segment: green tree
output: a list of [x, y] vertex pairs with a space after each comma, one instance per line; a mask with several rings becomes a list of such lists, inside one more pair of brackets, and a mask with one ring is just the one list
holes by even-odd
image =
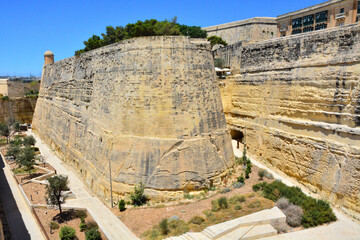
[[35, 164], [35, 153], [33, 149], [34, 148], [27, 147], [23, 149], [22, 149], [18, 156], [16, 160], [16, 164], [17, 163], [25, 168], [29, 173], [29, 175], [31, 174], [31, 170]]
[[197, 26], [193, 26], [181, 25], [179, 24], [178, 26], [181, 33], [181, 35], [188, 36], [191, 38], [207, 38], [207, 33], [206, 31], [201, 29], [202, 28]]
[[8, 144], [9, 142], [10, 134], [10, 130], [7, 124], [3, 122], [1, 122], [0, 125], [0, 134], [5, 137], [6, 137], [7, 141]]
[[57, 206], [59, 207], [60, 215], [62, 214], [61, 204], [63, 203], [65, 199], [63, 198], [62, 197], [62, 192], [68, 190], [68, 177], [66, 176], [60, 175], [56, 175], [47, 179], [48, 183], [49, 183], [46, 187], [46, 200], [49, 205]]
[[29, 137], [25, 137], [23, 140], [23, 144], [26, 146], [34, 146], [36, 142], [35, 138], [32, 136], [27, 136]]
[[218, 44], [225, 46], [227, 46], [228, 45], [226, 41], [224, 41], [221, 37], [215, 36], [211, 36], [207, 38], [208, 42], [209, 40], [211, 44], [211, 48], [212, 47]]
[[7, 149], [7, 156], [11, 156], [14, 158], [15, 162], [16, 160], [19, 155], [21, 151], [20, 146], [14, 144], [10, 144], [10, 145]]
[[145, 204], [147, 200], [147, 198], [144, 194], [145, 185], [141, 182], [139, 185], [135, 185], [134, 189], [134, 193], [131, 193], [130, 197], [132, 202], [132, 205], [137, 206], [141, 206]]

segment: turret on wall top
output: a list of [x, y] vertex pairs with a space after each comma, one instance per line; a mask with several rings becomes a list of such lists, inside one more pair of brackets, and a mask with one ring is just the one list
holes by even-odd
[[44, 65], [51, 64], [55, 63], [54, 62], [54, 54], [50, 51], [49, 50], [45, 52], [44, 55]]

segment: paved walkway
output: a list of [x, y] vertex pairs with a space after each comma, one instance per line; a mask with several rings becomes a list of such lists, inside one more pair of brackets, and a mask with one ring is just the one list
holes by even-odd
[[45, 159], [45, 161], [53, 166], [56, 170], [58, 174], [67, 175], [69, 179], [69, 186], [71, 190], [75, 195], [77, 199], [71, 199], [67, 200], [64, 206], [71, 207], [78, 207], [87, 208], [89, 212], [97, 223], [106, 236], [110, 240], [122, 240], [122, 239], [126, 240], [139, 239], [97, 198], [90, 195], [86, 190], [86, 188], [83, 183], [76, 174], [65, 168], [62, 162], [49, 148], [46, 144], [42, 142], [36, 134], [28, 132], [35, 137], [36, 141], [36, 145], [40, 150]]
[[[263, 240], [283, 240], [287, 239], [296, 240], [360, 240], [360, 225], [353, 221], [342, 213], [334, 209], [334, 212], [339, 220], [328, 225], [318, 227], [304, 230], [275, 236], [266, 238], [263, 238]], [[315, 198], [319, 198], [319, 196], [311, 192], [303, 186], [283, 173], [277, 173], [272, 169], [259, 162], [252, 158], [250, 158], [252, 163], [260, 168], [264, 169], [273, 174], [274, 178], [282, 180], [282, 182], [289, 186], [297, 186], [301, 188], [304, 193]], [[232, 143], [235, 156], [242, 157], [242, 148], [237, 150], [237, 143], [233, 139]]]
[[28, 207], [21, 193], [17, 183], [13, 177], [8, 167], [5, 167], [4, 163], [0, 155], [0, 164], [1, 168], [0, 177], [0, 195], [4, 208], [11, 234], [11, 239], [16, 240], [23, 240], [30, 239], [43, 240], [44, 238], [37, 224], [36, 220], [33, 216], [31, 211]]

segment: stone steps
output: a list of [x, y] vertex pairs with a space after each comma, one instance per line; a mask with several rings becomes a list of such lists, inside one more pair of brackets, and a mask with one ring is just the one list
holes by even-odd
[[277, 231], [271, 226], [275, 224], [285, 223], [286, 218], [284, 214], [277, 207], [273, 207], [275, 208], [265, 210], [245, 216], [222, 223], [209, 227], [199, 233], [195, 233], [189, 232], [180, 236], [167, 238], [167, 240], [241, 240], [248, 240], [257, 239], [270, 236], [276, 235]]

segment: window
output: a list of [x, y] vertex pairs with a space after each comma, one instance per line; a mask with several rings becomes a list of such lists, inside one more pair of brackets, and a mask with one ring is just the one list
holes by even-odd
[[302, 27], [302, 18], [295, 18], [297, 19], [293, 19], [292, 22], [292, 28], [294, 29]]
[[310, 26], [311, 27], [305, 27], [303, 30], [304, 34], [306, 32], [310, 32], [314, 31], [314, 27]]
[[345, 12], [343, 7], [342, 9], [341, 7], [340, 12], [340, 13], [344, 13]]
[[328, 18], [328, 11], [322, 11], [324, 12], [320, 12], [315, 14], [316, 22], [316, 23], [327, 22]]
[[304, 28], [306, 26], [313, 25], [314, 23], [314, 15], [307, 15], [309, 16], [304, 16], [303, 19], [303, 24]]
[[319, 30], [326, 29], [327, 28], [327, 24], [318, 24], [317, 26], [316, 24], [315, 30]]
[[302, 33], [302, 30], [300, 29], [295, 29], [297, 30], [293, 30], [292, 33], [293, 34], [297, 34]]

